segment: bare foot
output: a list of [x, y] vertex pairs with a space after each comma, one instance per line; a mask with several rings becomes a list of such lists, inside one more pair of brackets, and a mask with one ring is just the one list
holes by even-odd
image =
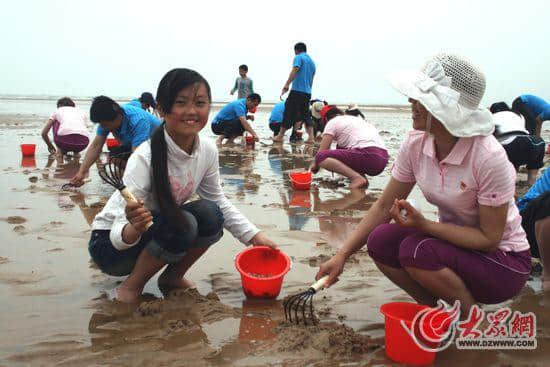
[[126, 303], [134, 303], [138, 302], [142, 292], [142, 290], [138, 290], [126, 288], [121, 285], [121, 286], [115, 288], [115, 297], [119, 302]]
[[351, 189], [360, 188], [367, 188], [369, 185], [369, 183], [367, 179], [361, 176], [352, 179], [351, 182], [350, 187]]
[[275, 136], [271, 138], [273, 139], [272, 140], [275, 142], [281, 142], [283, 141], [283, 137]]
[[314, 142], [314, 140], [312, 139], [307, 139], [307, 140], [303, 142], [306, 144], [313, 144]]
[[219, 145], [221, 145], [223, 141], [224, 137], [225, 136], [221, 135], [216, 139], [216, 144]]

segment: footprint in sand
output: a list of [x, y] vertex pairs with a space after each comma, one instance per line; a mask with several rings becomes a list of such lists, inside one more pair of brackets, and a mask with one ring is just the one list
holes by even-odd
[[0, 256], [0, 265], [3, 264], [10, 262], [10, 260], [8, 258]]
[[28, 180], [32, 183], [36, 183], [38, 181], [38, 177], [36, 176], [32, 176], [31, 178], [30, 176]]
[[1, 220], [5, 221], [10, 224], [21, 224], [26, 222], [27, 220], [26, 218], [19, 216], [10, 216], [6, 218], [1, 218]]
[[22, 235], [27, 233], [26, 228], [26, 227], [22, 225], [18, 225], [13, 228], [13, 231], [21, 235]]

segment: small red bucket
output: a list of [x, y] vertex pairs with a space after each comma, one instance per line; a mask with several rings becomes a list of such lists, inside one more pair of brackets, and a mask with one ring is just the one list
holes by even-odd
[[291, 172], [289, 175], [292, 186], [295, 190], [309, 190], [311, 185], [312, 175], [312, 173], [308, 171], [304, 171], [306, 172]]
[[243, 290], [246, 296], [252, 298], [275, 298], [279, 295], [284, 277], [290, 269], [290, 258], [281, 251], [274, 250], [266, 246], [249, 247], [238, 254], [235, 260], [235, 266], [241, 275], [241, 279]]
[[20, 145], [23, 156], [30, 157], [34, 156], [35, 154], [36, 145], [34, 144], [22, 144]]
[[[399, 363], [416, 366], [422, 366], [432, 364], [435, 359], [436, 352], [422, 349], [408, 333], [404, 329], [401, 323], [402, 320], [410, 331], [413, 320], [418, 313], [423, 310], [430, 309], [430, 307], [414, 303], [404, 302], [393, 302], [382, 305], [380, 310], [385, 316], [385, 347], [386, 355], [392, 360]], [[440, 344], [429, 343], [421, 335], [420, 328], [425, 331], [430, 338], [436, 337], [427, 325], [415, 325], [413, 332], [415, 337], [428, 347], [435, 349]], [[443, 314], [433, 317], [428, 323], [435, 327], [443, 325], [448, 314]]]
[[251, 135], [246, 135], [245, 138], [246, 144], [249, 145], [253, 145], [255, 142], [254, 137]]
[[115, 138], [107, 138], [106, 140], [106, 144], [108, 149], [111, 150], [116, 147], [120, 146], [122, 144]]

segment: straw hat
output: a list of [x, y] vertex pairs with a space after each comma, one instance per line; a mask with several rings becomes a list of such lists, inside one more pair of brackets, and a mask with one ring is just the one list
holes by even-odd
[[313, 103], [310, 109], [311, 111], [312, 116], [317, 119], [320, 119], [321, 117], [321, 111], [325, 105], [324, 104], [322, 101], [318, 101]]
[[463, 57], [456, 55], [441, 53], [429, 60], [420, 71], [400, 71], [389, 75], [389, 81], [396, 90], [408, 97], [417, 100], [455, 137], [487, 136], [492, 134], [494, 130], [494, 125], [490, 111], [479, 106], [485, 90], [486, 83], [484, 74], [476, 67]]

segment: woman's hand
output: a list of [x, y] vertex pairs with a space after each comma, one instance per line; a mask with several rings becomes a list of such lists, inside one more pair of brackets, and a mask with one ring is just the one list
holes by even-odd
[[311, 172], [314, 174], [319, 173], [317, 172], [321, 169], [320, 168], [314, 160], [310, 165], [309, 170]]
[[395, 221], [397, 223], [403, 226], [413, 228], [422, 229], [428, 222], [422, 214], [411, 205], [408, 201], [404, 200], [398, 200], [396, 199], [393, 204], [390, 210], [390, 215]]
[[278, 250], [278, 246], [262, 232], [260, 230], [250, 241], [250, 243], [254, 246], [267, 246], [275, 250]]
[[140, 235], [144, 233], [148, 229], [147, 224], [153, 220], [151, 212], [145, 208], [143, 204], [143, 200], [139, 199], [137, 203], [135, 202], [130, 202], [126, 204], [125, 211], [126, 217], [132, 226]]
[[318, 280], [324, 276], [329, 274], [329, 278], [326, 283], [325, 287], [329, 287], [340, 279], [338, 278], [343, 271], [344, 266], [346, 259], [345, 255], [340, 253], [336, 253], [332, 258], [320, 265], [319, 271], [316, 275], [315, 279]]

